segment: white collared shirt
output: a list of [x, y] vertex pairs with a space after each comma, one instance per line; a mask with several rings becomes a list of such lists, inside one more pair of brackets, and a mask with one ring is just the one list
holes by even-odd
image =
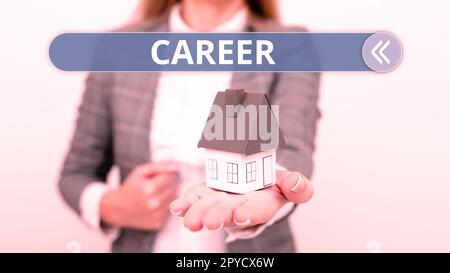
[[[233, 72], [162, 72], [159, 79], [152, 123], [152, 129], [150, 138], [152, 157], [154, 161], [169, 160], [176, 160], [182, 164], [181, 179], [179, 186], [179, 197], [192, 185], [204, 180], [204, 155], [202, 149], [197, 148], [197, 144], [217, 92], [229, 88]], [[225, 234], [223, 230], [210, 231], [205, 228], [198, 232], [193, 232], [183, 227], [183, 218], [171, 215], [165, 226], [158, 234], [154, 248], [154, 252], [225, 252], [224, 245]], [[237, 13], [223, 24], [212, 30], [212, 32], [239, 32], [244, 30], [247, 22], [247, 14], [245, 8]], [[169, 31], [174, 32], [195, 32], [182, 18], [180, 5], [175, 5], [172, 9], [169, 16]]]

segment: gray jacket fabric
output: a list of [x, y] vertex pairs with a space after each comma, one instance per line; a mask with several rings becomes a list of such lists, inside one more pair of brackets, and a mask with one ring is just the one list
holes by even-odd
[[[70, 149], [64, 163], [59, 183], [59, 188], [65, 201], [75, 212], [80, 213], [79, 208], [80, 195], [87, 185], [95, 181], [105, 181], [112, 166], [118, 166], [122, 182], [135, 166], [152, 160], [149, 147], [149, 135], [156, 89], [159, 77], [159, 73], [90, 73], [87, 80]], [[312, 160], [317, 122], [320, 116], [317, 104], [319, 92], [319, 73], [247, 73], [242, 72], [233, 74], [230, 88], [242, 88], [249, 92], [267, 93], [272, 104], [280, 105], [280, 126], [287, 143], [285, 147], [277, 151], [277, 162], [292, 171], [299, 171], [307, 177], [311, 176], [313, 164]], [[268, 228], [254, 239], [238, 240], [227, 244], [227, 251], [232, 252], [294, 252], [296, 249], [286, 216]], [[112, 252], [151, 252], [158, 232], [130, 229], [121, 229], [119, 236], [112, 244]], [[301, 28], [285, 28], [275, 23], [250, 16], [248, 22], [248, 31], [268, 32], [287, 31], [306, 31]], [[163, 17], [144, 24], [124, 28], [120, 31], [168, 31], [167, 17]]]

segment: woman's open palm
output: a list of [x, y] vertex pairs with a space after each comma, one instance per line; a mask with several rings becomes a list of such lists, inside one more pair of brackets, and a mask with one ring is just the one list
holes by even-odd
[[184, 225], [192, 231], [198, 231], [205, 227], [212, 230], [224, 227], [248, 227], [268, 222], [282, 206], [288, 202], [303, 203], [307, 201], [312, 197], [313, 193], [311, 182], [299, 173], [286, 171], [277, 171], [277, 184], [267, 188], [245, 194], [239, 194], [229, 193], [209, 188], [203, 183], [196, 184], [190, 187], [185, 193], [183, 198], [176, 199], [171, 203], [170, 208], [172, 214], [179, 216], [184, 217]]

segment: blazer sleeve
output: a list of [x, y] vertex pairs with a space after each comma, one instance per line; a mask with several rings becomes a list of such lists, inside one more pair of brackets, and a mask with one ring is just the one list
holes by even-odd
[[318, 106], [320, 73], [278, 73], [271, 98], [271, 103], [279, 106], [279, 121], [281, 129], [286, 141], [286, 145], [277, 151], [278, 164], [286, 168], [291, 171], [297, 171], [309, 178], [311, 177], [313, 168], [313, 153], [315, 148], [316, 124], [321, 115]]
[[68, 205], [78, 213], [80, 213], [79, 203], [81, 194], [87, 185], [94, 182], [101, 182], [106, 183], [106, 178], [113, 164], [112, 133], [111, 113], [109, 104], [110, 92], [112, 84], [111, 75], [106, 73], [90, 73], [86, 80], [85, 89], [79, 109], [75, 131], [72, 138], [69, 151], [64, 162], [61, 173], [59, 183], [59, 189], [63, 198]]

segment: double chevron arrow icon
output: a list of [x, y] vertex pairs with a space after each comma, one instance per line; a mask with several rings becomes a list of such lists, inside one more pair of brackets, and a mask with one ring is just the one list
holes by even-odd
[[402, 46], [398, 38], [392, 34], [387, 32], [376, 32], [369, 36], [365, 41], [362, 48], [362, 57], [365, 63], [368, 67], [374, 71], [379, 72], [388, 72], [392, 70], [398, 66], [401, 61], [402, 57]]
[[[388, 64], [390, 64], [390, 61], [384, 53], [384, 51], [390, 44], [390, 40], [386, 40], [388, 41], [383, 45], [383, 40], [380, 40], [371, 51], [371, 53], [376, 60], [381, 64], [383, 64], [383, 60]], [[378, 49], [378, 53], [377, 51]]]

